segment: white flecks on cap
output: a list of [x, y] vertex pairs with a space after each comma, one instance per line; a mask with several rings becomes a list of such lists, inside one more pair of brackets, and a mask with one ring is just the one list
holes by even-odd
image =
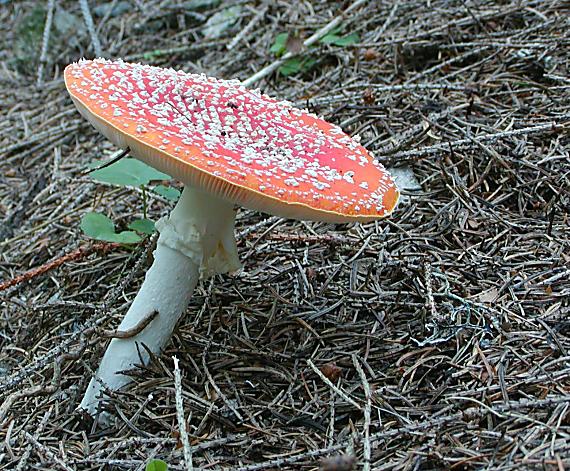
[[[73, 94], [88, 99], [102, 110], [112, 105], [112, 117], [105, 116], [108, 121], [125, 128], [132, 126], [141, 140], [159, 137], [155, 144], [159, 149], [177, 155], [184, 151], [185, 159], [213, 175], [218, 176], [240, 185], [250, 176], [257, 177], [246, 182], [252, 189], [279, 196], [289, 195], [291, 200], [324, 200], [330, 203], [327, 207], [340, 206], [357, 211], [362, 207], [383, 210], [382, 196], [394, 185], [391, 179], [359, 143], [360, 137], [349, 138], [339, 127], [321, 121], [313, 114], [293, 108], [290, 102], [276, 100], [244, 87], [237, 80], [228, 81], [145, 65], [98, 59], [74, 64], [70, 73], [76, 80], [69, 89]], [[188, 150], [198, 148], [203, 156]]]

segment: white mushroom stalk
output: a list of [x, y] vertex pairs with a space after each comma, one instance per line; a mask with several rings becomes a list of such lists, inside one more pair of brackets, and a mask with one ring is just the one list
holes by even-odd
[[143, 284], [118, 329], [123, 332], [134, 328], [156, 312], [154, 319], [137, 334], [128, 338], [114, 338], [110, 343], [95, 375], [92, 379], [79, 407], [93, 415], [97, 414], [98, 406], [106, 390], [116, 391], [132, 380], [125, 372], [140, 363], [146, 364], [149, 359], [148, 351], [158, 355], [169, 340], [178, 321], [185, 312], [200, 277], [236, 270], [240, 267], [234, 234], [235, 212], [232, 204], [198, 190], [186, 186], [178, 203], [169, 216], [158, 221], [156, 225], [160, 233], [154, 253], [154, 261], [147, 273]]

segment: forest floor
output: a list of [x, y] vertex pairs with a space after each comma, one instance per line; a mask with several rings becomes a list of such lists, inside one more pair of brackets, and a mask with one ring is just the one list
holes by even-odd
[[[88, 2], [95, 27], [89, 33], [79, 2], [69, 1], [0, 1], [0, 470], [143, 470], [150, 459], [161, 458], [174, 470], [185, 468], [176, 415], [173, 356], [180, 358], [183, 398], [195, 469], [321, 469], [426, 470], [449, 469], [570, 469], [570, 12], [565, 1], [341, 1], [189, 0]], [[81, 216], [88, 211], [103, 212], [122, 230], [143, 212], [141, 189], [94, 182], [86, 173], [87, 165], [118, 151], [77, 113], [61, 80], [65, 64], [97, 54], [227, 78], [249, 79], [287, 50], [295, 56], [255, 79], [253, 86], [315, 112], [361, 140], [377, 159], [401, 177], [402, 200], [392, 217], [375, 223], [350, 225], [296, 222], [242, 209], [237, 218], [237, 237], [243, 270], [201, 283], [164, 353], [133, 373], [134, 384], [105, 403], [113, 419], [107, 428], [89, 422], [75, 410], [107, 343], [101, 332], [116, 328], [143, 279], [155, 237], [130, 247], [92, 241], [80, 229]], [[148, 216], [157, 221], [173, 203], [154, 191], [146, 191]], [[327, 25], [334, 26], [308, 45], [303, 42]]]

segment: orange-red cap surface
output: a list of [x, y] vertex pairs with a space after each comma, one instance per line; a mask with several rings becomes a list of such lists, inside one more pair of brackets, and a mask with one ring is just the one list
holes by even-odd
[[130, 148], [132, 155], [188, 184], [250, 208], [287, 217], [335, 222], [366, 221], [383, 217], [393, 210], [398, 198], [398, 192], [390, 175], [363, 147], [337, 127], [312, 114], [244, 87], [240, 83], [145, 65], [98, 59], [70, 64], [65, 71], [65, 83], [78, 109], [92, 124], [117, 145]]

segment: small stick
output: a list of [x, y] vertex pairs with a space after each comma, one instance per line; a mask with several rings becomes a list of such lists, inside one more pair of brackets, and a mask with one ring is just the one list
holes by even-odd
[[103, 331], [102, 336], [106, 338], [113, 338], [124, 339], [131, 338], [137, 335], [149, 325], [150, 323], [159, 313], [156, 309], [144, 318], [131, 328], [124, 330], [116, 330], [112, 331], [108, 330]]
[[213, 378], [207, 367], [206, 358], [206, 351], [202, 356], [202, 362], [204, 370], [209, 381], [219, 397], [222, 399], [225, 404], [234, 414], [241, 422], [244, 422], [243, 416], [239, 412], [231, 403], [216, 383]]
[[[472, 138], [460, 139], [450, 142], [454, 148], [462, 148], [466, 146], [470, 146], [478, 142], [493, 142], [507, 137], [536, 134], [561, 130], [568, 127], [569, 122], [560, 123], [552, 122], [546, 124], [522, 128], [513, 130], [494, 133], [482, 134]], [[431, 146], [427, 146], [419, 148], [395, 153], [392, 158], [411, 158], [434, 154], [442, 152], [449, 152], [449, 144], [436, 144]]]
[[312, 370], [320, 377], [322, 381], [338, 395], [342, 398], [347, 402], [356, 408], [360, 411], [362, 411], [362, 407], [351, 398], [343, 391], [332, 383], [314, 364], [309, 358], [307, 361], [307, 363]]
[[29, 442], [37, 449], [43, 453], [49, 459], [53, 462], [58, 464], [63, 470], [68, 471], [74, 471], [72, 467], [67, 466], [60, 458], [47, 447], [41, 443], [32, 435], [28, 431], [23, 431], [24, 435]]
[[37, 75], [37, 87], [41, 86], [43, 79], [43, 73], [45, 64], [47, 61], [47, 53], [49, 41], [50, 34], [52, 26], [54, 9], [55, 9], [55, 0], [48, 0], [46, 20], [45, 23], [42, 40], [42, 46]]
[[[323, 234], [316, 235], [304, 234], [271, 233], [267, 234], [264, 238], [271, 240], [296, 242], [315, 243], [325, 243], [333, 245], [342, 244], [354, 244], [358, 240], [335, 235]], [[248, 234], [250, 238], [256, 239], [261, 237], [265, 234], [254, 232]]]
[[[25, 449], [24, 452], [20, 458], [17, 466], [15, 471], [20, 471], [24, 470], [27, 466], [27, 462], [30, 456], [32, 449], [32, 445], [28, 444]], [[49, 420], [51, 416], [53, 408], [50, 407], [43, 417], [39, 425], [35, 427], [34, 434], [37, 438], [43, 431]]]
[[93, 169], [90, 169], [82, 173], [81, 176], [84, 176], [89, 174], [92, 172], [103, 169], [117, 162], [126, 156], [130, 152], [130, 148], [128, 147], [123, 150], [119, 152], [116, 156], [113, 157], [108, 161]]
[[180, 433], [180, 438], [183, 444], [184, 460], [188, 471], [193, 471], [192, 453], [186, 428], [186, 424], [184, 414], [182, 392], [182, 387], [181, 372], [179, 368], [179, 361], [177, 357], [173, 355], [174, 367], [174, 372], [175, 394], [177, 417]]
[[241, 231], [236, 235], [236, 240], [240, 240], [259, 229], [283, 220], [283, 219], [276, 216], [271, 216], [259, 222], [254, 224], [247, 227]]
[[330, 404], [330, 415], [329, 428], [327, 434], [327, 446], [333, 446], [335, 439], [335, 416], [336, 414], [334, 397], [332, 395], [329, 400]]
[[433, 294], [432, 281], [432, 268], [430, 262], [424, 262], [424, 269], [426, 288], [426, 300], [431, 312], [431, 317], [434, 321], [438, 321], [438, 322], [443, 320], [439, 315], [436, 307]]
[[80, 6], [84, 19], [85, 23], [91, 39], [91, 43], [96, 57], [102, 57], [102, 49], [101, 44], [97, 36], [92, 16], [89, 7], [87, 0], [79, 0]]
[[352, 356], [354, 366], [360, 377], [363, 387], [365, 393], [366, 401], [364, 409], [364, 432], [363, 455], [363, 471], [370, 471], [371, 453], [370, 428], [371, 422], [371, 393], [370, 386], [363, 369], [356, 355]]
[[392, 22], [395, 16], [397, 10], [399, 6], [399, 1], [395, 2], [386, 19], [378, 32], [375, 36], [377, 36], [376, 37], [375, 41], [382, 37], [387, 28]]
[[104, 253], [121, 246], [117, 243], [109, 243], [103, 242], [101, 243], [96, 243], [87, 247], [81, 247], [68, 254], [64, 255], [41, 266], [28, 271], [12, 279], [0, 283], [0, 291], [3, 291], [11, 287], [34, 278], [47, 272], [59, 267], [65, 263], [78, 260], [86, 257], [95, 252], [102, 252]]
[[250, 21], [234, 39], [229, 43], [226, 46], [227, 49], [230, 50], [234, 48], [253, 28], [265, 14], [267, 10], [267, 6], [263, 7]]

